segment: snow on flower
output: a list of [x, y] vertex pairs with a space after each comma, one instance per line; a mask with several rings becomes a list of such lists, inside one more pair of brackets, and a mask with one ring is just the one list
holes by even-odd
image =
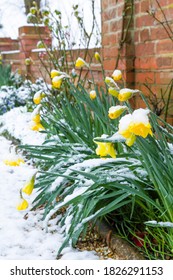
[[119, 117], [127, 108], [128, 107], [124, 106], [116, 105], [118, 106], [113, 106], [109, 108], [108, 115], [110, 119], [115, 119]]
[[116, 81], [118, 81], [122, 79], [122, 74], [121, 70], [116, 69], [116, 71], [115, 69], [112, 75], [112, 78]]
[[122, 117], [119, 123], [119, 131], [118, 131], [123, 137], [127, 139], [126, 142], [126, 144], [130, 146], [133, 145], [134, 142], [136, 138], [136, 136], [140, 136], [144, 138], [146, 138], [149, 134], [152, 135], [151, 124], [150, 126], [148, 115], [150, 110], [141, 108], [136, 110], [131, 114], [128, 114]]
[[78, 59], [76, 61], [75, 66], [80, 68], [87, 65], [86, 63], [82, 58], [78, 57]]
[[93, 91], [90, 91], [89, 95], [91, 100], [94, 100], [95, 99], [97, 95], [95, 90], [91, 90]]
[[138, 90], [134, 90], [126, 88], [124, 88], [119, 91], [118, 100], [122, 102], [126, 101], [132, 97], [134, 93], [138, 92]]

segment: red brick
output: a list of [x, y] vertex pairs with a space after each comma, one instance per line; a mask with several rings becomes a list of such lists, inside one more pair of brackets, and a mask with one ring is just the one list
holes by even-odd
[[173, 67], [173, 61], [172, 57], [158, 57], [157, 60], [157, 64], [158, 68], [162, 69], [167, 68], [168, 68], [168, 69]]
[[149, 69], [147, 70], [153, 69], [157, 69], [158, 67], [156, 60], [156, 58], [154, 57], [148, 57], [144, 58], [142, 57], [138, 57], [140, 58], [136, 58], [135, 61], [135, 68], [138, 69]]
[[154, 55], [155, 53], [155, 43], [151, 42], [145, 42], [145, 44], [143, 43], [141, 43], [135, 46], [135, 54], [138, 58], [138, 56], [143, 56]]
[[159, 71], [155, 73], [155, 80], [157, 84], [166, 84], [168, 85], [173, 78], [173, 70], [172, 72], [168, 71], [166, 71], [162, 72], [164, 71], [161, 72]]
[[117, 15], [118, 17], [122, 17], [123, 9], [123, 5], [122, 5], [118, 7], [117, 10]]
[[154, 20], [150, 15], [146, 14], [147, 15], [142, 15], [141, 17], [141, 15], [136, 18], [135, 22], [135, 26], [139, 28], [139, 27], [152, 26], [154, 22]]
[[169, 39], [164, 39], [166, 40], [159, 41], [156, 46], [156, 52], [157, 54], [162, 53], [166, 53], [173, 52], [173, 42]]
[[104, 60], [103, 64], [105, 69], [110, 70], [114, 71], [113, 70], [115, 69], [115, 65], [116, 59], [111, 59], [107, 60]]
[[168, 38], [168, 34], [167, 33], [163, 27], [159, 25], [155, 26], [152, 26], [150, 30], [150, 35], [152, 40], [166, 39]]
[[140, 12], [140, 3], [135, 3], [134, 8], [134, 12], [135, 14], [139, 14]]
[[149, 29], [144, 29], [140, 31], [140, 42], [150, 41], [148, 40], [152, 39], [150, 37], [150, 29], [148, 28]]
[[153, 84], [154, 82], [154, 72], [150, 72], [152, 71], [148, 72], [139, 72], [138, 74], [138, 71], [135, 75], [135, 79], [137, 83], [144, 83]]
[[147, 0], [143, 0], [145, 1], [141, 1], [140, 6], [140, 11], [141, 13], [146, 12], [149, 10], [149, 1]]

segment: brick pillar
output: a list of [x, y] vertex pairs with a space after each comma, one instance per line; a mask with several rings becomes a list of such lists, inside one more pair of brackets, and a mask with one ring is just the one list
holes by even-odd
[[[50, 34], [50, 32], [48, 32], [47, 28], [43, 26], [38, 26], [38, 27], [27, 25], [29, 26], [23, 26], [19, 28], [19, 44], [20, 52], [21, 68], [22, 74], [26, 76], [28, 78], [32, 79], [31, 66], [31, 65], [25, 65], [25, 59], [31, 57], [31, 52], [32, 50], [37, 48], [37, 45], [38, 41], [42, 40], [47, 46], [50, 46], [52, 42]], [[32, 64], [32, 60], [31, 63]]]
[[[110, 76], [112, 72], [115, 68], [122, 70], [123, 71], [124, 77], [128, 85], [132, 87], [134, 82], [134, 47], [133, 36], [134, 32], [133, 25], [133, 17], [129, 28], [127, 34], [126, 39], [124, 43], [122, 42], [124, 38], [126, 31], [126, 27], [130, 16], [129, 11], [132, 9], [128, 9], [127, 5], [125, 0], [121, 0], [117, 1], [113, 0], [110, 1], [104, 0], [101, 1], [102, 17], [102, 43], [103, 51], [104, 67], [107, 72]], [[125, 11], [125, 17], [122, 16]]]

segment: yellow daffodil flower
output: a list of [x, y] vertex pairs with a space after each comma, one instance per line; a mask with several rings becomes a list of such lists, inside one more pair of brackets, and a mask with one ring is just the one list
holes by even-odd
[[113, 87], [109, 87], [108, 89], [108, 93], [112, 95], [113, 96], [118, 97], [119, 92]]
[[113, 80], [114, 78], [114, 81], [118, 81], [122, 79], [122, 72], [120, 70], [116, 69], [116, 71], [115, 69], [112, 75]]
[[124, 106], [116, 105], [118, 106], [113, 106], [109, 108], [108, 115], [110, 119], [115, 119], [119, 117], [127, 108], [128, 107]]
[[60, 89], [62, 82], [62, 75], [58, 76], [55, 76], [52, 80], [52, 84], [55, 89]]
[[94, 56], [97, 61], [101, 62], [101, 58], [99, 53], [97, 52], [95, 52]]
[[147, 109], [137, 109], [131, 114], [125, 115], [127, 116], [122, 117], [119, 123], [119, 134], [126, 138], [126, 144], [130, 146], [135, 142], [136, 136], [140, 136], [144, 138], [145, 138], [149, 135], [153, 135], [152, 133], [151, 126], [149, 122], [148, 116], [149, 110]]
[[116, 158], [116, 154], [113, 143], [96, 142], [95, 142], [98, 146], [96, 149], [96, 154], [102, 157], [104, 157], [108, 155], [109, 155], [113, 158]]
[[26, 181], [26, 183], [22, 189], [22, 191], [28, 195], [32, 195], [31, 194], [34, 188], [35, 179], [36, 173], [35, 173], [27, 183]]
[[51, 79], [52, 79], [57, 76], [60, 76], [61, 74], [61, 72], [57, 70], [53, 69], [54, 70], [51, 70], [50, 76], [51, 74]]
[[29, 205], [27, 201], [21, 197], [16, 207], [17, 210], [20, 211], [27, 209]]
[[89, 91], [91, 92], [89, 93], [90, 99], [94, 100], [95, 99], [97, 95], [95, 90], [91, 90], [93, 91]]
[[36, 114], [32, 117], [32, 121], [36, 123], [40, 123], [40, 114]]
[[80, 68], [87, 65], [85, 61], [81, 58], [79, 57], [76, 61], [75, 66]]
[[22, 158], [19, 158], [15, 159], [8, 159], [3, 161], [4, 164], [10, 166], [20, 166], [20, 165], [25, 163], [23, 159]]

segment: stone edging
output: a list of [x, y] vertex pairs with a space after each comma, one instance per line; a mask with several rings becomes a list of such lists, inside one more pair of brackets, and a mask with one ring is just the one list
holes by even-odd
[[139, 253], [137, 249], [131, 246], [127, 241], [122, 239], [121, 237], [117, 236], [115, 230], [110, 227], [106, 222], [102, 221], [97, 221], [95, 227], [96, 225], [96, 229], [100, 235], [106, 242], [108, 246], [114, 252], [117, 254], [120, 260], [145, 260], [145, 258]]

